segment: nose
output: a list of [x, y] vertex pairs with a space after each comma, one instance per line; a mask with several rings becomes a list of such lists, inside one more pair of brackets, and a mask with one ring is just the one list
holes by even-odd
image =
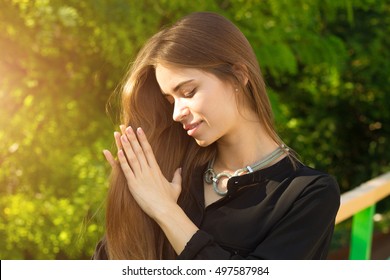
[[188, 107], [186, 106], [182, 100], [183, 99], [177, 98], [174, 103], [173, 120], [177, 122], [180, 122], [188, 115], [189, 111]]

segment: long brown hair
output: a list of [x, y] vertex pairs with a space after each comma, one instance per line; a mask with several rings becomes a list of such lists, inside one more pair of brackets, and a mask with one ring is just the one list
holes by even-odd
[[[216, 144], [205, 147], [199, 147], [194, 140], [185, 133], [181, 124], [174, 122], [172, 118], [173, 107], [163, 96], [155, 77], [155, 66], [160, 63], [199, 69], [213, 74], [221, 80], [239, 85], [243, 94], [241, 100], [250, 103], [265, 130], [275, 142], [282, 143], [274, 129], [272, 111], [258, 63], [252, 48], [243, 34], [232, 22], [217, 14], [206, 12], [197, 12], [184, 17], [172, 26], [162, 30], [150, 38], [139, 53], [126, 78], [121, 90], [122, 102], [121, 123], [135, 128], [141, 126], [144, 130], [151, 145], [163, 174], [170, 181], [177, 167], [182, 167], [182, 193], [179, 199], [179, 204], [183, 205], [187, 197], [192, 170], [208, 162], [216, 154]], [[112, 171], [106, 211], [106, 236], [109, 259], [175, 259], [175, 253], [159, 226], [141, 210], [129, 192], [126, 180], [120, 168], [116, 167]], [[243, 82], [245, 76], [248, 82]]]

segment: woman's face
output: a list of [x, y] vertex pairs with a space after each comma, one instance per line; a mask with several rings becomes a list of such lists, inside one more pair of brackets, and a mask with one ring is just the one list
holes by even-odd
[[174, 104], [173, 120], [182, 123], [188, 135], [193, 137], [199, 145], [204, 147], [209, 145], [234, 133], [235, 129], [239, 126], [242, 115], [240, 115], [236, 100], [236, 94], [238, 94], [232, 84], [227, 82], [222, 81], [212, 74], [193, 68], [182, 68], [158, 64], [156, 68], [156, 77], [163, 94], [170, 103]]

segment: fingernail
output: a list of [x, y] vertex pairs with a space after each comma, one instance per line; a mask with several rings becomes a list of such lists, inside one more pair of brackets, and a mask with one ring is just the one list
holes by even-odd
[[130, 126], [126, 128], [126, 132], [131, 133], [133, 132], [132, 127]]
[[143, 133], [143, 131], [141, 127], [138, 127], [137, 129], [137, 133], [140, 135], [144, 134]]
[[127, 137], [124, 135], [123, 136], [122, 134], [121, 139], [123, 142], [128, 142]]

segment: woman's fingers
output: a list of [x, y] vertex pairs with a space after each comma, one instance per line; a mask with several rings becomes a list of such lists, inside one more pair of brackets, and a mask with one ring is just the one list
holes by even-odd
[[152, 149], [148, 141], [144, 132], [141, 127], [139, 127], [136, 132], [141, 146], [143, 150], [145, 157], [150, 167], [154, 168], [159, 167], [155, 157]]
[[[111, 152], [107, 150], [103, 150], [103, 153], [106, 159], [112, 168], [113, 168], [116, 166], [117, 162]], [[114, 134], [115, 143], [117, 148], [117, 151], [121, 150], [123, 148], [122, 145], [120, 137], [121, 137], [121, 133], [115, 131]], [[125, 126], [124, 125], [120, 125], [120, 128], [123, 135], [125, 128]]]
[[126, 128], [126, 135], [129, 143], [130, 143], [132, 150], [136, 157], [142, 170], [142, 166], [146, 167], [148, 163], [147, 162], [143, 149], [140, 144], [138, 139], [133, 130], [131, 127], [127, 127], [129, 128]]
[[114, 157], [112, 156], [111, 152], [107, 150], [103, 150], [103, 153], [106, 159], [109, 163], [112, 169], [113, 168], [116, 166], [116, 162]]
[[[129, 125], [126, 129], [124, 125], [120, 125], [121, 133], [117, 132], [114, 133], [115, 139], [116, 144], [118, 149], [118, 159], [120, 150], [126, 159], [129, 168], [132, 170], [133, 176], [137, 177], [138, 172], [146, 171], [149, 167], [153, 169], [160, 169], [154, 155], [153, 151], [150, 145], [142, 128], [138, 128], [136, 132]], [[111, 154], [105, 153], [107, 160], [111, 163], [113, 158]], [[120, 165], [123, 166], [123, 161]]]
[[129, 165], [135, 174], [136, 174], [142, 170], [141, 167], [141, 165], [132, 147], [132, 144], [130, 143], [128, 138], [127, 135], [122, 135], [120, 138], [123, 149], [123, 151], [127, 159]]
[[120, 136], [121, 138], [121, 135], [125, 134], [125, 125], [119, 125], [120, 131], [121, 131], [120, 133], [115, 131], [114, 134], [115, 142], [116, 144], [117, 150], [118, 152], [121, 148], [122, 149], [121, 141]]
[[[128, 166], [132, 171], [136, 173], [142, 170], [142, 165], [148, 165], [148, 164], [152, 167], [158, 166], [151, 147], [144, 134], [141, 128], [137, 128], [137, 136], [131, 127], [126, 127], [123, 125], [119, 125], [121, 133], [115, 131], [114, 134], [115, 143], [118, 151], [118, 160], [119, 158], [119, 153], [122, 149], [122, 153], [128, 164]], [[103, 153], [106, 159], [109, 163], [112, 168], [116, 167], [117, 162], [109, 150], [104, 150]], [[124, 162], [120, 162], [122, 167]]]
[[120, 139], [121, 135], [120, 133], [115, 131], [114, 133], [114, 137], [117, 149], [117, 151], [121, 150], [122, 148], [121, 140]]
[[122, 124], [123, 125], [119, 125], [122, 136], [124, 134], [126, 134], [126, 126]]
[[134, 175], [133, 171], [130, 167], [123, 150], [119, 150], [118, 153], [118, 159], [123, 172], [128, 182], [130, 182], [134, 179]]

